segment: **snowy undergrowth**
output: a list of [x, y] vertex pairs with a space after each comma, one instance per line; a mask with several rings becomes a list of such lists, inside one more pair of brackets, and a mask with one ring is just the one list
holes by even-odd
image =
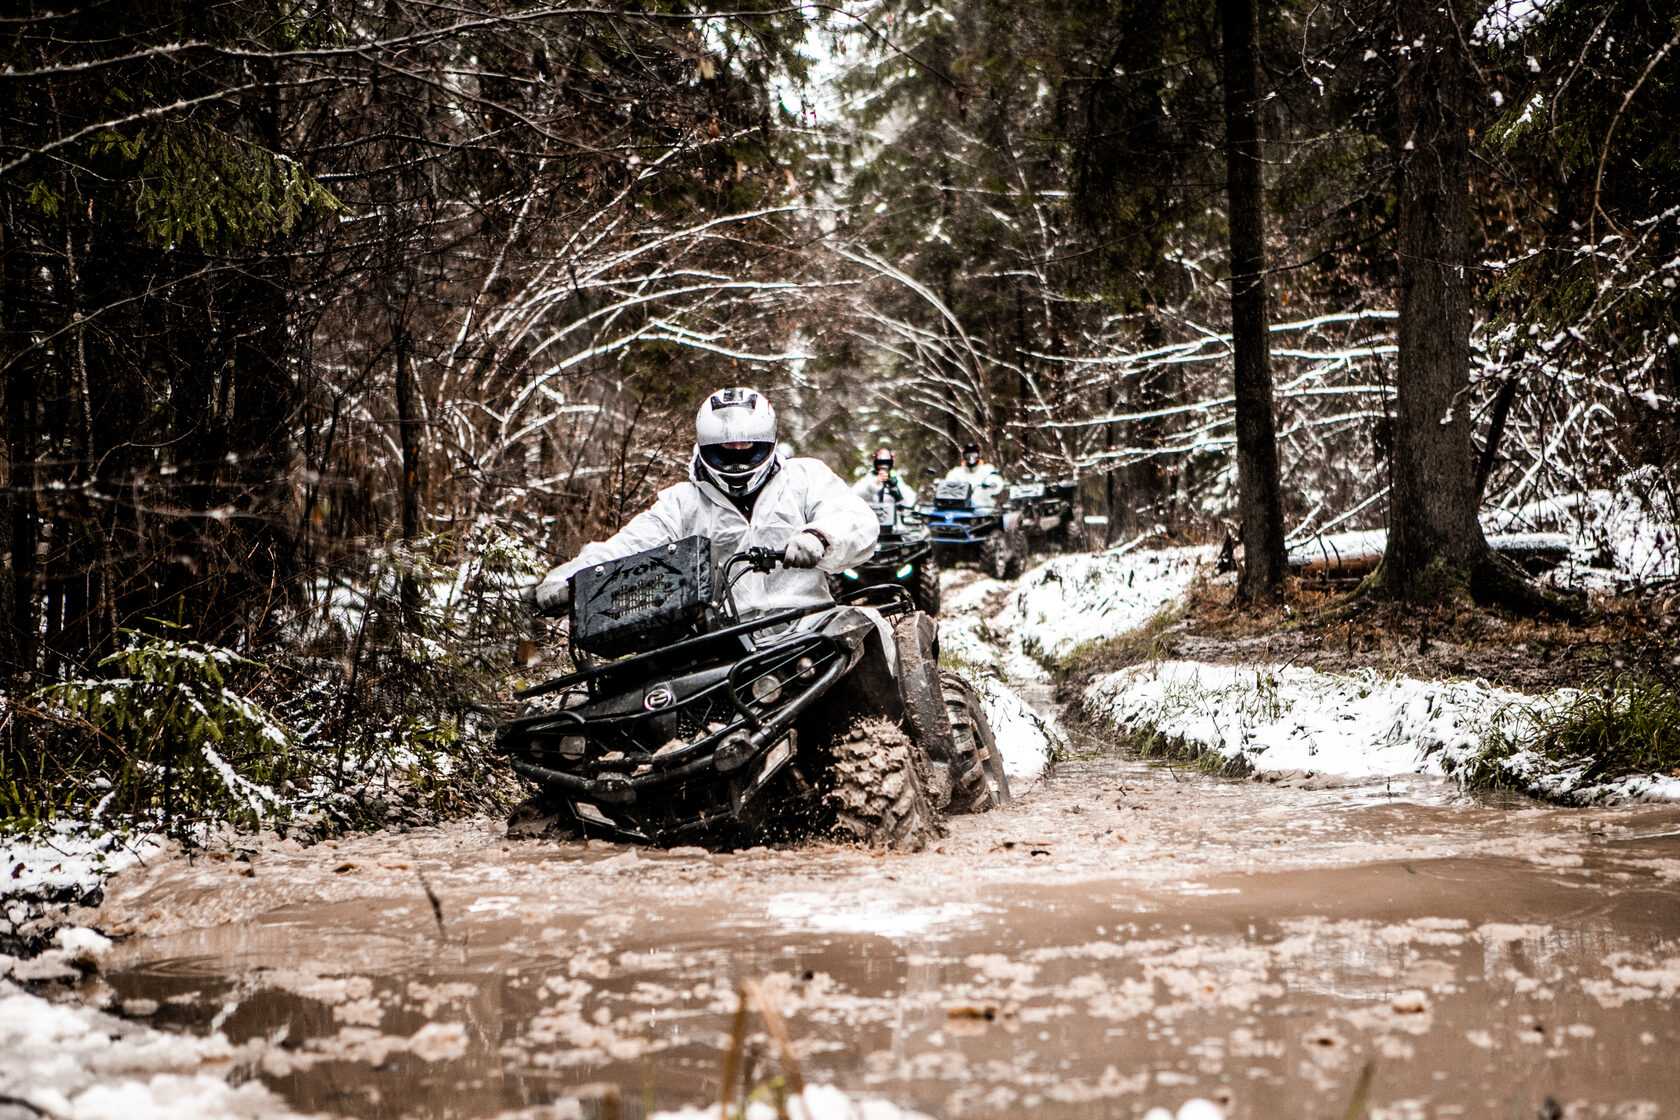
[[1428, 681], [1383, 675], [1372, 669], [1343, 674], [1293, 668], [1211, 665], [1179, 660], [1127, 668], [1096, 679], [1084, 697], [1085, 714], [1103, 720], [1132, 741], [1205, 758], [1231, 773], [1302, 773], [1359, 778], [1420, 774], [1508, 786], [1555, 800], [1581, 803], [1648, 800], [1680, 800], [1680, 779], [1657, 774], [1635, 775], [1604, 781], [1585, 780], [1586, 762], [1555, 758], [1517, 744], [1538, 723], [1576, 698], [1572, 689], [1537, 697], [1498, 688], [1478, 680]]

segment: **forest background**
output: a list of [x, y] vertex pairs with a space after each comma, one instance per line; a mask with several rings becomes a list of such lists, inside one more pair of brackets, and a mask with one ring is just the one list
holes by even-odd
[[[0, 815], [9, 820], [257, 817], [300, 795], [341, 824], [413, 811], [379, 801], [373, 786], [444, 809], [472, 798], [497, 688], [524, 669], [532, 648], [515, 591], [554, 560], [613, 529], [686, 471], [693, 408], [711, 387], [745, 382], [774, 393], [787, 442], [847, 473], [884, 442], [910, 467], [944, 466], [971, 440], [1013, 476], [1077, 477], [1093, 546], [1150, 538], [1212, 541], [1259, 523], [1239, 507], [1263, 488], [1239, 471], [1242, 385], [1233, 379], [1232, 291], [1256, 293], [1276, 462], [1265, 482], [1279, 538], [1402, 523], [1422, 463], [1469, 499], [1469, 525], [1585, 530], [1619, 504], [1673, 529], [1679, 448], [1680, 6], [1671, 2], [1292, 0], [972, 0], [830, 4], [540, 3], [511, 0], [110, 0], [57, 7], [26, 0], [0, 19]], [[1447, 381], [1424, 413], [1407, 413], [1405, 362], [1435, 339]], [[1238, 229], [1244, 165], [1254, 188], [1246, 256]], [[1406, 301], [1432, 286], [1446, 293], [1440, 319]], [[1443, 457], [1416, 442], [1438, 429], [1457, 451]]]

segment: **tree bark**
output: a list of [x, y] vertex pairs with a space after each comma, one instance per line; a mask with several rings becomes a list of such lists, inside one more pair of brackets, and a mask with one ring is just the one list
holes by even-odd
[[1396, 0], [1398, 58], [1397, 102], [1399, 349], [1390, 522], [1385, 558], [1371, 581], [1387, 594], [1416, 603], [1466, 599], [1472, 573], [1490, 553], [1479, 524], [1469, 409], [1469, 336], [1471, 324], [1469, 266], [1469, 123], [1473, 73], [1458, 13], [1438, 0]]
[[1240, 528], [1245, 560], [1237, 588], [1241, 601], [1268, 603], [1277, 601], [1287, 569], [1273, 405], [1267, 306], [1264, 200], [1259, 135], [1258, 13], [1256, 0], [1219, 0], [1223, 42], [1231, 279], [1231, 308]]
[[[419, 496], [420, 442], [420, 420], [417, 413], [409, 348], [408, 319], [408, 303], [406, 298], [394, 331], [395, 395], [397, 409], [401, 458], [401, 477], [399, 489], [400, 529], [403, 541], [411, 545], [419, 538], [422, 528]], [[402, 564], [400, 583], [401, 614], [405, 626], [416, 625], [421, 598], [412, 557], [405, 557]]]

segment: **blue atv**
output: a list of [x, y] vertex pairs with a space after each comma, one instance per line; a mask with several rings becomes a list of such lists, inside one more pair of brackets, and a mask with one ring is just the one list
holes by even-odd
[[1014, 579], [1021, 573], [1028, 555], [1027, 541], [1016, 524], [1017, 519], [1007, 505], [980, 502], [971, 483], [949, 479], [936, 482], [933, 487], [933, 502], [919, 509], [943, 563], [976, 562], [983, 573], [997, 579]]

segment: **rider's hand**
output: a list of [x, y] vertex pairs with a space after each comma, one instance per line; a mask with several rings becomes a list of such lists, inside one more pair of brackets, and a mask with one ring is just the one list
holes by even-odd
[[806, 529], [794, 535], [785, 547], [783, 563], [787, 568], [814, 568], [827, 549], [827, 542], [820, 533], [812, 529]]
[[569, 605], [571, 593], [569, 580], [556, 577], [555, 573], [551, 573], [531, 590], [530, 596], [537, 612], [543, 614], [558, 613]]

